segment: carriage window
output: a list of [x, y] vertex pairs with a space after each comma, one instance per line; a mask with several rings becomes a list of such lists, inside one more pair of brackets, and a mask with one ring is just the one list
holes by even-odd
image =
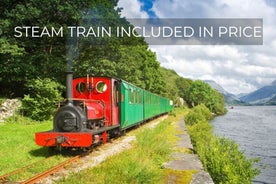
[[97, 92], [102, 93], [106, 91], [107, 90], [107, 86], [106, 83], [102, 82], [104, 81], [100, 81], [96, 84], [96, 88]]
[[134, 104], [135, 102], [135, 94], [133, 93], [135, 93], [132, 87], [131, 89], [130, 87], [129, 92], [129, 104]]
[[79, 93], [83, 93], [84, 92], [86, 88], [85, 83], [81, 82], [79, 82], [78, 84], [77, 82], [76, 89]]

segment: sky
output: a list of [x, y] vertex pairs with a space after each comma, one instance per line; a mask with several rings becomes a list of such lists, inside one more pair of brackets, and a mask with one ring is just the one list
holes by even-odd
[[127, 18], [263, 18], [263, 45], [255, 45], [251, 46], [245, 45], [157, 45], [149, 45], [150, 49], [156, 53], [158, 60], [163, 67], [175, 70], [181, 76], [187, 78], [205, 80], [213, 80], [223, 87], [227, 91], [234, 94], [247, 93], [254, 91], [263, 86], [271, 84], [276, 78], [276, 1], [274, 0], [217, 0], [125, 0], [119, 0], [118, 6], [123, 8], [121, 15]]

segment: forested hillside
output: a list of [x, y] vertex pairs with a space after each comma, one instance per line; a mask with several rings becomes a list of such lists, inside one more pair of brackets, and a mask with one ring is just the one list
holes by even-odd
[[[174, 71], [162, 68], [157, 60], [155, 53], [150, 50], [148, 45], [142, 37], [100, 37], [96, 39], [92, 37], [72, 37], [68, 29], [64, 30], [64, 34], [56, 36], [37, 37], [29, 36], [33, 34], [31, 29], [22, 32], [21, 36], [15, 35], [15, 27], [20, 26], [35, 26], [40, 28], [40, 31], [46, 28], [56, 28], [72, 26], [95, 27], [96, 30], [98, 25], [106, 25], [115, 27], [119, 25], [133, 26], [126, 19], [121, 17], [120, 13], [121, 9], [117, 7], [118, 0], [88, 0], [80, 1], [70, 0], [66, 1], [60, 0], [31, 0], [25, 1], [3, 0], [0, 7], [0, 15], [1, 19], [0, 26], [0, 96], [9, 98], [14, 97], [22, 97], [24, 103], [47, 102], [43, 107], [49, 106], [61, 97], [57, 93], [64, 91], [65, 77], [65, 71], [73, 69], [74, 77], [84, 76], [87, 74], [115, 77], [123, 79], [149, 91], [171, 98], [175, 104], [179, 104], [179, 97], [183, 98], [188, 106], [193, 106], [203, 103], [213, 112], [218, 113], [224, 113], [224, 103], [223, 99], [219, 93], [211, 89], [209, 85], [200, 81], [193, 81], [189, 79], [185, 79], [177, 75]], [[41, 107], [33, 107], [33, 104], [26, 107], [47, 112]], [[29, 113], [34, 110], [28, 109]], [[44, 99], [34, 99], [39, 97]]]
[[226, 112], [225, 105], [225, 101], [223, 95], [216, 90], [211, 88], [211, 86], [203, 81], [199, 80], [194, 81], [190, 79], [184, 78], [178, 75], [175, 71], [168, 69], [162, 68], [164, 75], [166, 75], [167, 93], [169, 93], [177, 106], [180, 103], [179, 98], [183, 98], [186, 106], [191, 107], [197, 106], [198, 105], [203, 104], [212, 112], [216, 114], [223, 114]]

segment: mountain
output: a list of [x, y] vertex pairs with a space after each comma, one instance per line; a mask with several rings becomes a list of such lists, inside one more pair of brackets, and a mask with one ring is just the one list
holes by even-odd
[[205, 80], [203, 81], [207, 83], [214, 89], [215, 89], [224, 95], [225, 101], [228, 104], [243, 104], [243, 103], [238, 97], [233, 94], [228, 92], [221, 86], [214, 81], [212, 80]]
[[208, 83], [212, 88], [218, 90], [220, 93], [225, 94], [229, 94], [224, 88], [214, 81], [212, 80], [204, 80], [204, 82]]
[[208, 83], [212, 88], [217, 90], [224, 95], [225, 100], [227, 104], [236, 105], [276, 105], [276, 80], [274, 81], [269, 85], [263, 87], [251, 93], [247, 94], [243, 94], [235, 95], [228, 92], [222, 87], [214, 81], [210, 80], [205, 80], [204, 82]]
[[240, 98], [249, 94], [250, 93], [240, 93], [235, 96], [238, 98]]
[[240, 98], [240, 100], [241, 100], [252, 105], [275, 105], [276, 103], [276, 80], [269, 85], [263, 87], [251, 93]]
[[276, 105], [276, 95], [274, 95], [274, 97], [267, 102], [266, 101], [266, 105]]

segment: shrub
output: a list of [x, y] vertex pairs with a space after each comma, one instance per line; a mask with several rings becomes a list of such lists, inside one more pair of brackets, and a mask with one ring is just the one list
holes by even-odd
[[201, 104], [193, 108], [193, 111], [197, 113], [202, 114], [205, 119], [207, 120], [211, 120], [212, 118], [212, 114], [210, 110], [203, 104]]
[[[206, 120], [201, 120], [204, 113], [194, 112], [198, 110], [193, 110], [189, 113], [192, 113], [192, 117], [195, 118], [194, 122], [198, 122], [187, 126], [188, 131], [191, 137], [192, 142], [196, 151], [202, 162], [204, 167], [210, 174], [215, 183], [222, 183], [226, 184], [239, 183], [251, 183], [251, 180], [259, 173], [259, 169], [253, 168], [253, 163], [256, 162], [256, 159], [247, 159], [243, 152], [239, 150], [239, 146], [233, 141], [229, 139], [225, 138], [220, 138], [212, 134], [212, 126]], [[193, 115], [195, 114], [200, 115], [200, 116]]]
[[187, 125], [191, 125], [208, 120], [210, 120], [212, 118], [212, 114], [209, 110], [204, 104], [201, 104], [197, 106], [192, 109], [193, 110], [189, 112], [185, 117], [185, 122]]
[[25, 95], [23, 99], [22, 100], [22, 110], [24, 115], [33, 119], [36, 120], [40, 121], [49, 119], [53, 114], [56, 109], [56, 104], [57, 102], [62, 100], [61, 94], [60, 92], [64, 87], [60, 84], [47, 78], [45, 79], [41, 79], [40, 78], [29, 81], [26, 86], [28, 88], [29, 94]]

